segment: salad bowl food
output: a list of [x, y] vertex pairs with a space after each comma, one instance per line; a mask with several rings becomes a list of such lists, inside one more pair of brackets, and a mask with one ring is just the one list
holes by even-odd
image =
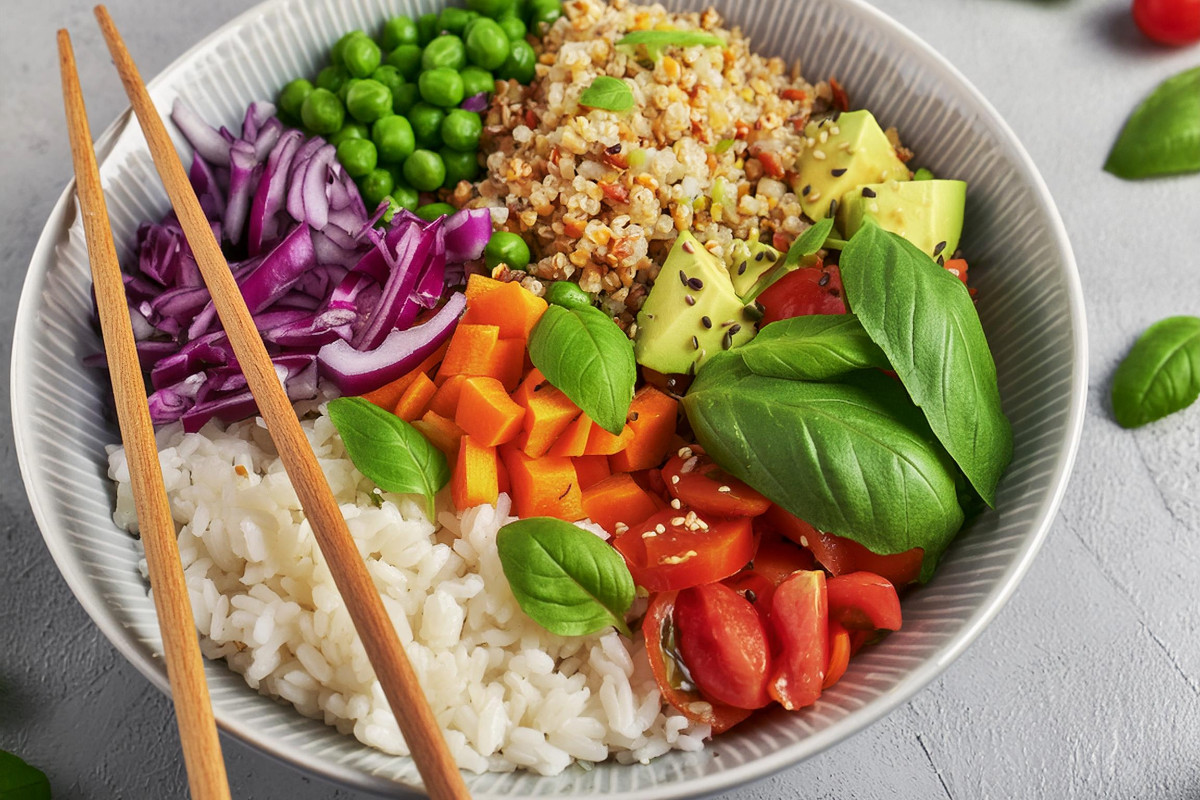
[[[522, 770], [467, 775], [473, 797], [689, 797], [716, 793], [781, 770], [849, 736], [907, 700], [961, 654], [1011, 595], [1046, 535], [1067, 482], [1081, 427], [1086, 385], [1085, 327], [1077, 273], [1062, 223], [1033, 164], [997, 113], [934, 51], [859, 0], [713, 2], [728, 27], [741, 27], [757, 52], [800, 64], [809, 81], [835, 78], [860, 107], [900, 130], [905, 143], [932, 172], [968, 182], [963, 248], [969, 255], [978, 311], [994, 358], [1003, 410], [1013, 429], [1013, 458], [995, 492], [994, 508], [973, 519], [946, 552], [933, 578], [904, 595], [904, 627], [856, 655], [844, 677], [808, 708], [791, 714], [776, 707], [720, 735], [704, 749], [666, 752], [644, 764], [605, 761], [587, 770], [572, 766], [550, 777]], [[142, 556], [135, 540], [113, 523], [114, 499], [106, 449], [118, 436], [106, 409], [104, 377], [82, 363], [100, 345], [91, 324], [90, 277], [70, 186], [53, 210], [30, 266], [17, 323], [12, 372], [14, 426], [27, 491], [49, 549], [79, 601], [118, 649], [161, 690], [167, 687], [154, 611], [138, 563]], [[293, 76], [315, 74], [334, 40], [352, 28], [374, 29], [392, 14], [429, 12], [435, 4], [372, 0], [270, 0], [228, 24], [180, 58], [149, 85], [160, 111], [181, 98], [207, 121], [234, 127], [252, 101], [273, 98]], [[205, 665], [220, 726], [276, 758], [346, 785], [383, 793], [420, 790], [413, 762], [385, 754], [252, 690], [220, 660]], [[108, 129], [97, 144], [115, 234], [123, 261], [132, 257], [138, 224], [161, 218], [168, 205], [140, 135], [127, 115]], [[667, 3], [672, 10], [706, 8], [709, 3]]]

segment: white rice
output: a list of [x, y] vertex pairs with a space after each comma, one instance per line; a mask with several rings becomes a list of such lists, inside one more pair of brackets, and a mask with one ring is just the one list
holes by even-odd
[[[559, 637], [546, 631], [521, 612], [504, 577], [495, 548], [496, 531], [510, 520], [508, 496], [460, 515], [442, 510], [437, 527], [428, 520], [417, 497], [381, 492], [352, 466], [324, 409], [304, 427], [460, 768], [476, 772], [527, 769], [546, 775], [557, 774], [575, 761], [645, 762], [672, 749], [699, 750], [710, 727], [694, 724], [663, 703], [638, 639], [631, 643], [612, 630], [588, 637]], [[177, 424], [158, 432], [160, 459], [179, 536], [179, 547], [203, 652], [208, 658], [223, 658], [252, 687], [385, 752], [403, 756], [409, 753], [261, 419], [221, 428], [213, 423], [197, 434], [184, 434]], [[117, 482], [116, 524], [130, 530], [137, 529], [124, 450], [111, 447], [109, 475]], [[438, 508], [451, 508], [444, 496]]]

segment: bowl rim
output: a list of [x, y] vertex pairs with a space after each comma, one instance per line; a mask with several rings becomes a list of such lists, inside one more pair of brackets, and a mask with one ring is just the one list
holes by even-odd
[[[943, 645], [887, 693], [797, 743], [716, 774], [678, 784], [652, 786], [625, 793], [624, 797], [657, 800], [715, 795], [780, 772], [863, 730], [912, 698], [962, 655], [1008, 602], [1047, 537], [1069, 483], [1083, 428], [1087, 396], [1088, 352], [1086, 317], [1081, 281], [1068, 235], [1048, 187], [1022, 143], [995, 107], [947, 58], [891, 16], [862, 0], [826, 0], [840, 5], [867, 27], [873, 27], [900, 41], [923, 66], [938, 74], [936, 84], [954, 83], [983, 113], [985, 123], [993, 127], [1011, 147], [1020, 179], [1032, 187], [1048, 232], [1062, 260], [1065, 292], [1072, 325], [1074, 355], [1070, 370], [1071, 390], [1063, 440], [1050, 475], [1053, 487], [1038, 509], [1035, 529], [1021, 541], [1010, 564], [977, 609]], [[91, 579], [75, 569], [66, 541], [48, 534], [50, 519], [36, 491], [37, 483], [28, 453], [32, 452], [31, 435], [15, 423], [28, 417], [30, 403], [18, 380], [30, 361], [37, 302], [55, 258], [55, 248], [73, 221], [75, 181], [71, 178], [53, 206], [33, 251], [19, 300], [13, 331], [10, 379], [14, 445], [27, 497], [47, 548], [76, 599], [112, 645], [161, 692], [171, 695], [164, 662], [145, 654], [91, 586]], [[278, 745], [249, 725], [217, 715], [218, 728], [277, 761], [336, 784], [375, 794], [422, 793], [420, 787], [411, 787], [342, 765], [297, 759], [298, 747]], [[198, 56], [262, 14], [294, 0], [263, 0], [219, 26], [177, 57], [146, 85], [152, 93]], [[102, 167], [133, 118], [128, 106], [105, 129], [95, 143], [97, 159]]]

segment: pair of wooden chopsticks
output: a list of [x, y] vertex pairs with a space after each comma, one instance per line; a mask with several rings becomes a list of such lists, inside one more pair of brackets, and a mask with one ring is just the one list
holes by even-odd
[[[96, 6], [96, 17], [150, 149], [155, 164], [237, 358], [374, 669], [431, 798], [469, 798], [469, 794], [317, 460], [307, 440], [162, 121], [106, 8]], [[63, 29], [58, 34], [64, 96], [79, 195], [105, 344], [156, 605], [192, 796], [199, 799], [230, 797], [178, 551], [174, 527], [164, 488], [125, 296], [69, 36]]]

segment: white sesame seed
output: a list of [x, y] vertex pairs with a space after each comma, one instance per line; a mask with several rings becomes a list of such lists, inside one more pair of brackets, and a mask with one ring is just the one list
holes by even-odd
[[823, 160], [826, 158], [826, 154], [821, 150], [814, 149], [811, 154], [813, 159], [818, 160]]
[[677, 498], [671, 499], [670, 506], [674, 509], [681, 509], [682, 505], [680, 500]]
[[690, 456], [683, 464], [680, 469], [680, 474], [686, 474], [691, 472], [695, 467], [698, 462], [698, 458], [695, 456]]
[[680, 476], [678, 475], [673, 475], [671, 478], [671, 483], [674, 484], [678, 484], [680, 481]]
[[655, 532], [658, 534], [664, 534], [666, 531], [666, 527], [660, 523], [655, 526]]
[[684, 517], [680, 516], [679, 517], [675, 517], [670, 520], [672, 526], [679, 527], [683, 526], [685, 522]]
[[806, 547], [808, 547], [809, 543], [807, 539], [807, 537], [802, 535], [800, 538], [800, 542], [801, 546]]
[[729, 493], [733, 490], [727, 485], [723, 485], [718, 487], [718, 492], [723, 493]]

